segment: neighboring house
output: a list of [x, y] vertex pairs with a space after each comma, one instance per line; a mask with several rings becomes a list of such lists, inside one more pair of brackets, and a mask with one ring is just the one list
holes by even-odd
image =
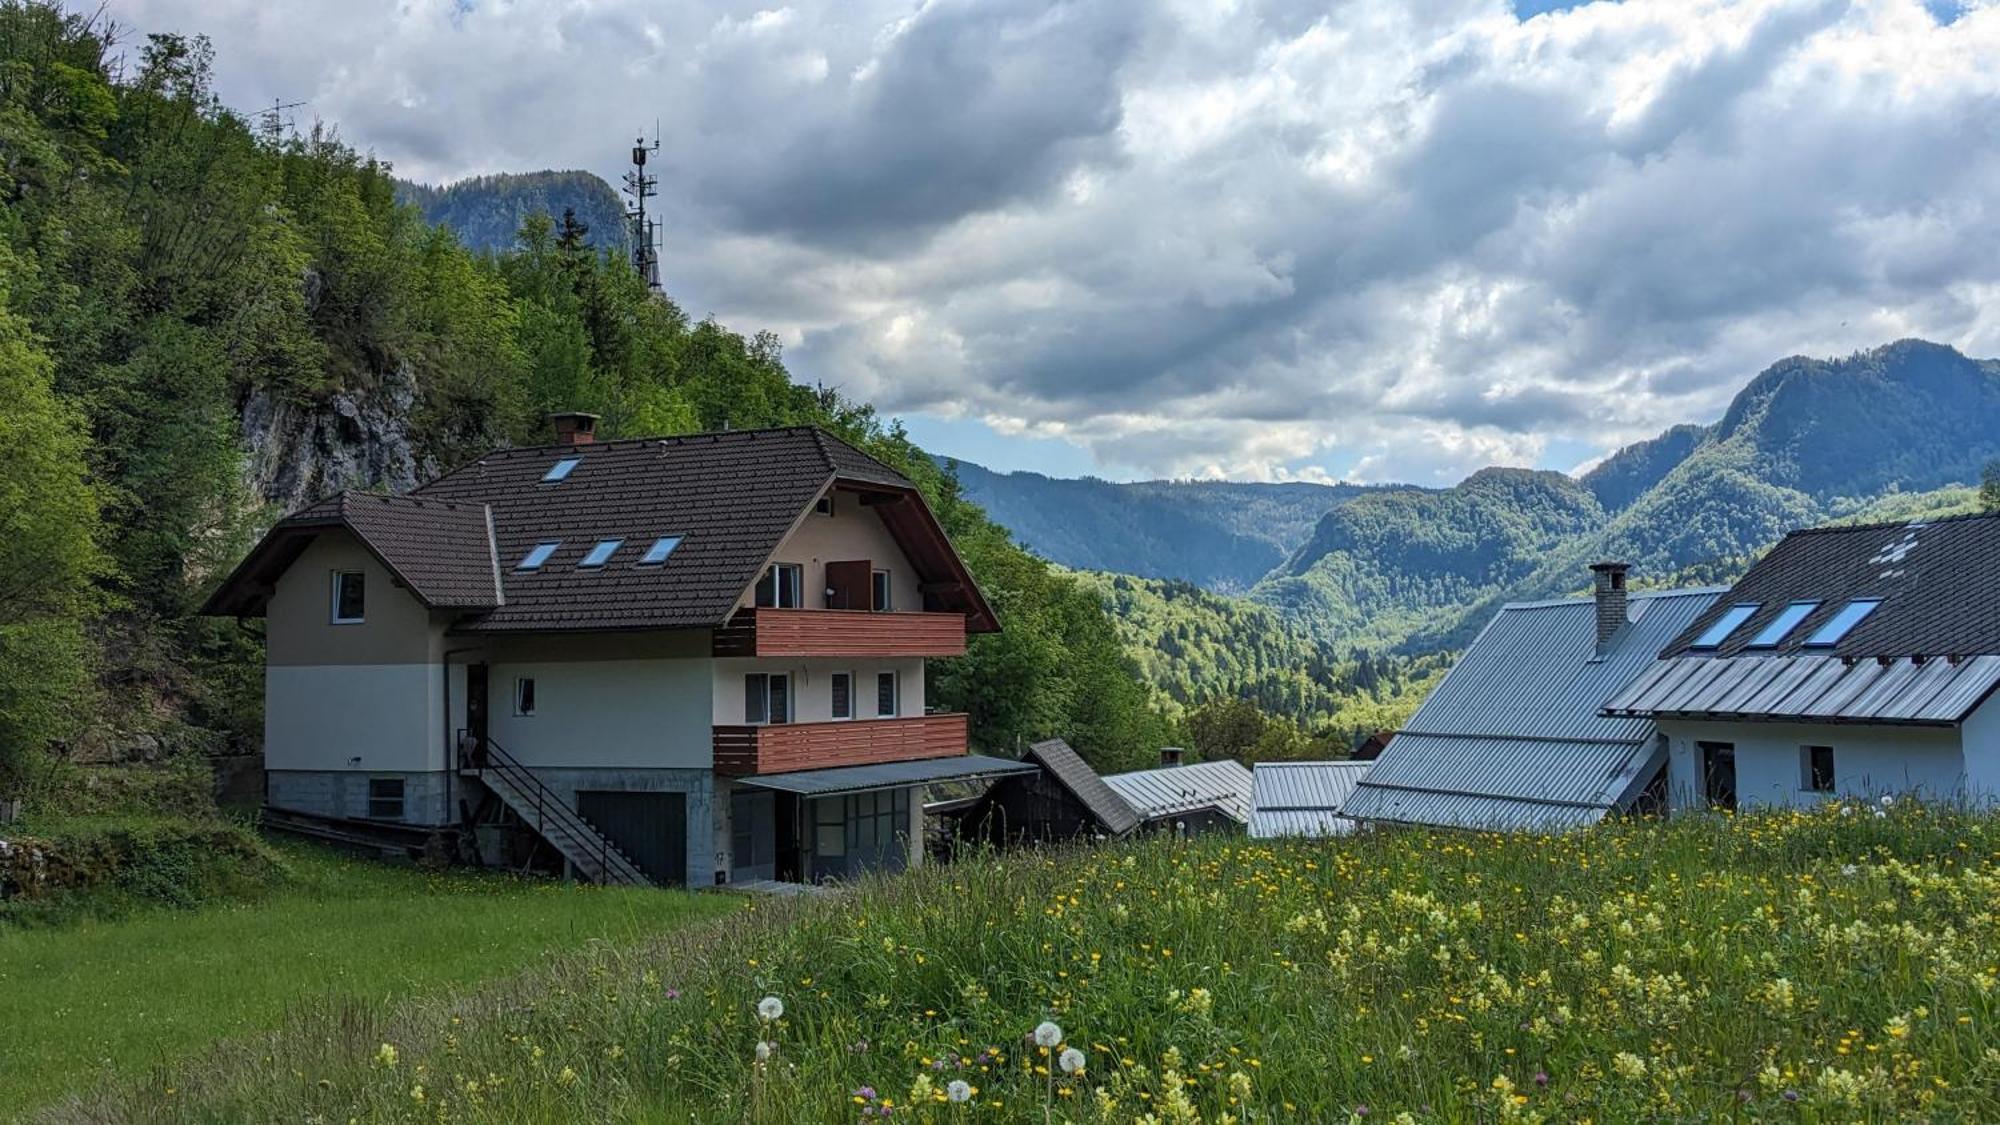
[[1346, 817], [1365, 820], [1477, 829], [1568, 829], [1597, 822], [1610, 812], [1631, 810], [1664, 783], [1665, 744], [1650, 718], [1602, 715], [1603, 702], [1647, 668], [1658, 652], [1716, 599], [1717, 589], [1697, 589], [1627, 595], [1625, 565], [1602, 562], [1593, 567], [1594, 597], [1507, 605], [1497, 613], [1403, 729], [1395, 734], [1341, 808]]
[[1358, 827], [1355, 822], [1340, 815], [1340, 808], [1372, 766], [1370, 761], [1314, 761], [1310, 762], [1260, 762], [1252, 766], [1253, 780], [1249, 835], [1254, 838], [1293, 836], [1319, 837], [1348, 834]]
[[345, 492], [280, 520], [207, 603], [205, 613], [267, 619], [265, 755], [270, 806], [323, 817], [439, 826], [497, 822], [532, 829], [585, 878], [673, 883], [837, 878], [911, 862], [927, 783], [1033, 769], [1011, 761], [967, 755], [967, 716], [933, 713], [926, 704], [925, 659], [963, 653], [967, 633], [997, 630], [995, 617], [911, 480], [818, 429], [796, 428], [594, 443], [590, 415], [564, 415], [556, 446], [497, 450], [402, 497]]
[[988, 841], [997, 845], [1121, 837], [1140, 827], [1140, 815], [1089, 766], [1064, 740], [1054, 739], [1030, 745], [1022, 761], [1039, 767], [1038, 771], [1002, 778], [959, 813], [958, 841]]
[[1904, 524], [1830, 527], [1795, 532], [1778, 544], [1723, 596], [1664, 645], [1659, 659], [1609, 700], [1604, 712], [1618, 721], [1656, 722], [1671, 746], [1670, 797], [1673, 807], [1812, 804], [1830, 797], [1913, 793], [1940, 800], [1990, 802], [2000, 798], [2000, 613], [2000, 515]]
[[[1106, 776], [1102, 781], [1138, 814], [1143, 830], [1192, 835], [1213, 831], [1239, 831], [1248, 824], [1252, 781], [1251, 771], [1235, 760], [1226, 759]], [[1180, 751], [1172, 749], [1163, 751], [1163, 760], [1179, 761]]]

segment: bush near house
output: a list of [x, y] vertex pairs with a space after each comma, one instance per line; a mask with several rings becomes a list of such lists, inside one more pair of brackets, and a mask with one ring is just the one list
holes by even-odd
[[74, 1107], [73, 1119], [484, 1121], [681, 1119], [712, 1121], [963, 1120], [1440, 1121], [2000, 1119], [2000, 818], [1917, 807], [1844, 804], [1813, 811], [1614, 824], [1564, 838], [1387, 831], [1325, 842], [1157, 841], [933, 867], [838, 899], [765, 905], [721, 931], [686, 931], [646, 948], [593, 951], [475, 1002], [411, 1006], [374, 1023], [302, 1022], [274, 1044], [173, 1068], [123, 1096]]

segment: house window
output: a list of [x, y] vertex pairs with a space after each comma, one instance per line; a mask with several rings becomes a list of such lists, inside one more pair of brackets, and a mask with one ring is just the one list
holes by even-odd
[[403, 820], [405, 816], [405, 781], [401, 778], [374, 777], [368, 780], [368, 818], [383, 820]]
[[1832, 792], [1835, 788], [1834, 750], [1829, 746], [1803, 746], [1801, 751], [1802, 789], [1813, 792]]
[[892, 596], [889, 570], [878, 569], [872, 571], [873, 595], [873, 609], [879, 612], [891, 611], [892, 607]]
[[1838, 612], [1811, 635], [1805, 642], [1806, 647], [1831, 647], [1836, 645], [1854, 628], [1870, 615], [1881, 603], [1881, 599], [1855, 599], [1845, 604]]
[[881, 717], [891, 717], [898, 714], [899, 702], [899, 682], [898, 673], [891, 671], [879, 672], [877, 678], [877, 715]]
[[365, 608], [364, 586], [365, 574], [359, 571], [339, 571], [332, 574], [331, 622], [335, 624], [363, 623]]
[[803, 604], [802, 589], [803, 567], [797, 564], [773, 564], [757, 585], [755, 604], [760, 607], [777, 608], [800, 608]]
[[640, 566], [657, 566], [663, 564], [681, 541], [680, 536], [662, 536], [655, 540], [639, 560]]
[[831, 706], [831, 717], [835, 719], [853, 719], [853, 675], [847, 672], [834, 672], [830, 678]]
[[515, 680], [514, 713], [518, 716], [533, 716], [536, 712], [536, 681], [529, 677], [520, 677]]
[[1759, 609], [1759, 603], [1742, 603], [1730, 607], [1693, 641], [1690, 647], [1696, 650], [1712, 650], [1717, 648]]
[[789, 676], [784, 674], [753, 673], [745, 676], [745, 722], [752, 724], [780, 724], [790, 722], [789, 695]]
[[579, 568], [596, 568], [604, 566], [622, 543], [623, 539], [608, 539], [597, 542], [578, 564]]
[[815, 504], [815, 512], [822, 515], [830, 516], [834, 515], [835, 505], [833, 493], [829, 492], [818, 499]]
[[531, 571], [540, 569], [560, 546], [560, 542], [542, 542], [530, 549], [517, 565], [521, 571]]

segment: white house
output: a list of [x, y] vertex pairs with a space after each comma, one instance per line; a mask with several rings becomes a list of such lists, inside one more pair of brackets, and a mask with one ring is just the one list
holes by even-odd
[[1808, 804], [1829, 798], [1909, 793], [1936, 800], [1987, 803], [2000, 799], [2000, 603], [2000, 515], [1923, 522], [1816, 528], [1789, 535], [1664, 649], [1658, 661], [1608, 701], [1606, 716], [1651, 719], [1668, 741], [1671, 807]]

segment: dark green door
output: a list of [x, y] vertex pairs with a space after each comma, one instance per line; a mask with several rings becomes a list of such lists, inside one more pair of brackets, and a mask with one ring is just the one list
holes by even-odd
[[683, 885], [686, 881], [686, 794], [618, 791], [578, 791], [578, 812], [623, 851], [649, 878], [659, 885]]

